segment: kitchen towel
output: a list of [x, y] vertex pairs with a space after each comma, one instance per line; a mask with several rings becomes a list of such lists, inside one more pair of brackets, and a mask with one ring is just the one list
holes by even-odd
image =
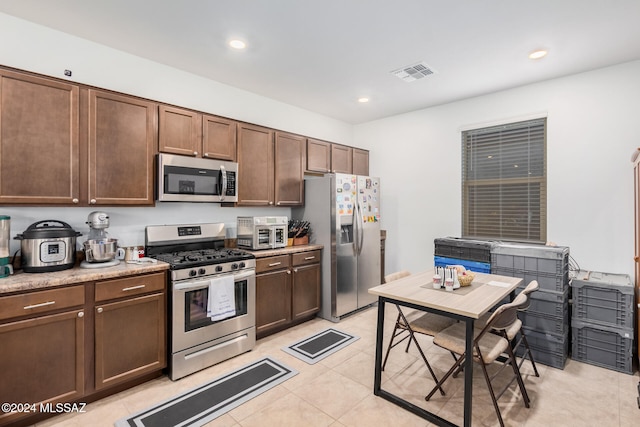
[[209, 285], [207, 309], [207, 316], [211, 318], [212, 321], [219, 321], [236, 315], [235, 307], [236, 307], [234, 287], [234, 277], [230, 275], [225, 277], [211, 279]]

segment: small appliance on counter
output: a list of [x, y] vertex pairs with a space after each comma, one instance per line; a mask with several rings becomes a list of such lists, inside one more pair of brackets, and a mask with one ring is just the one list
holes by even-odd
[[10, 237], [10, 216], [0, 215], [0, 278], [5, 277], [13, 273], [13, 267], [9, 261], [10, 249], [9, 245]]
[[254, 250], [282, 248], [287, 246], [287, 238], [288, 218], [285, 216], [264, 216], [258, 217], [254, 216], [252, 217], [237, 217], [237, 247]]
[[97, 268], [108, 267], [117, 265], [121, 262], [116, 259], [117, 247], [118, 239], [109, 238], [106, 229], [110, 226], [108, 213], [96, 211], [90, 213], [86, 222], [90, 230], [88, 238], [83, 244], [85, 259], [79, 266], [83, 268]]
[[32, 224], [22, 233], [14, 238], [21, 241], [21, 265], [24, 272], [31, 273], [40, 273], [58, 271], [73, 268], [75, 263], [76, 247], [76, 238], [83, 234], [75, 231], [69, 224], [62, 221], [54, 220], [44, 220]]

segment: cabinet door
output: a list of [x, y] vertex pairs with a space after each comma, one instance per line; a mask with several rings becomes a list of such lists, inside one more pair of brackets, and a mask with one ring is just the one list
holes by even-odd
[[[66, 312], [0, 325], [0, 340], [2, 348], [0, 352], [0, 365], [2, 369], [2, 379], [0, 383], [0, 402], [8, 402], [38, 404], [42, 402], [70, 402], [82, 397], [84, 393], [84, 312], [80, 310]], [[0, 424], [4, 424], [30, 414], [10, 413], [0, 413]]]
[[327, 173], [331, 172], [331, 143], [310, 138], [307, 140], [306, 161], [306, 169], [311, 172]]
[[285, 327], [291, 322], [291, 271], [289, 269], [256, 275], [256, 336], [260, 338]]
[[154, 200], [153, 185], [153, 165], [157, 135], [157, 104], [132, 97], [94, 90], [89, 90], [89, 129], [88, 142], [89, 205], [153, 205]]
[[278, 132], [275, 133], [275, 204], [278, 206], [302, 206], [304, 203], [304, 162], [305, 138], [301, 136]]
[[336, 144], [332, 144], [331, 157], [331, 164], [332, 172], [337, 173], [346, 173], [351, 174], [353, 169], [352, 164], [352, 148], [350, 147]]
[[169, 153], [181, 155], [194, 156], [200, 156], [202, 136], [201, 131], [202, 115], [193, 111], [163, 105], [159, 105], [159, 151], [165, 153]]
[[274, 160], [273, 133], [271, 129], [245, 124], [238, 124], [237, 156], [239, 165], [238, 188], [238, 205], [245, 206], [266, 206], [273, 205], [274, 195]]
[[293, 305], [293, 320], [312, 317], [320, 310], [320, 299], [321, 275], [320, 264], [312, 264], [293, 268], [293, 287], [292, 291]]
[[203, 132], [203, 137], [202, 141], [203, 147], [203, 157], [208, 158], [232, 161], [236, 161], [236, 144], [237, 124], [235, 121], [214, 116], [204, 115], [202, 120]]
[[353, 174], [358, 175], [362, 175], [369, 176], [369, 152], [370, 151], [356, 148], [353, 148]]
[[79, 202], [79, 87], [71, 84], [46, 79], [8, 71], [0, 70], [0, 203], [33, 204], [72, 204]]
[[99, 390], [166, 367], [166, 333], [165, 300], [163, 293], [159, 293], [128, 299], [122, 301], [97, 305], [95, 310], [95, 389]]

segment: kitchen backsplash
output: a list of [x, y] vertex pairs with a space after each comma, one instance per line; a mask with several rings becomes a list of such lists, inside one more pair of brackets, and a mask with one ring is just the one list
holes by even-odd
[[110, 215], [109, 237], [119, 239], [119, 246], [144, 245], [144, 235], [145, 226], [152, 225], [216, 222], [225, 223], [226, 227], [236, 229], [236, 216], [281, 215], [291, 218], [291, 210], [287, 208], [269, 208], [225, 207], [212, 203], [162, 203], [158, 202], [155, 207], [115, 207], [103, 206], [70, 208], [54, 207], [0, 207], [0, 215], [7, 215], [11, 217], [11, 236], [10, 251], [11, 257], [20, 247], [20, 242], [13, 239], [18, 233], [22, 233], [29, 225], [42, 220], [58, 220], [66, 222], [77, 231], [84, 234], [77, 239], [77, 249], [81, 250], [83, 242], [87, 239], [88, 227], [85, 223], [90, 212], [95, 211], [103, 211]]

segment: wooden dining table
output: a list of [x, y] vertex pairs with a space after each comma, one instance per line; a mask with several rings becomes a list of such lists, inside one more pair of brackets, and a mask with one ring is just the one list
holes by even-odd
[[[524, 282], [522, 278], [504, 276], [482, 273], [475, 273], [475, 277], [470, 286], [448, 291], [444, 289], [434, 289], [432, 280], [435, 270], [429, 270], [399, 279], [389, 283], [370, 288], [368, 292], [378, 296], [378, 309], [375, 366], [374, 394], [383, 398], [437, 425], [444, 426], [454, 426], [457, 425], [425, 409], [407, 401], [381, 388], [382, 354], [384, 335], [385, 304], [390, 303], [415, 309], [447, 316], [466, 323], [466, 354], [472, 354], [474, 322], [508, 296], [515, 297], [516, 288]], [[464, 362], [464, 427], [471, 426], [472, 412], [473, 357], [467, 357]]]

